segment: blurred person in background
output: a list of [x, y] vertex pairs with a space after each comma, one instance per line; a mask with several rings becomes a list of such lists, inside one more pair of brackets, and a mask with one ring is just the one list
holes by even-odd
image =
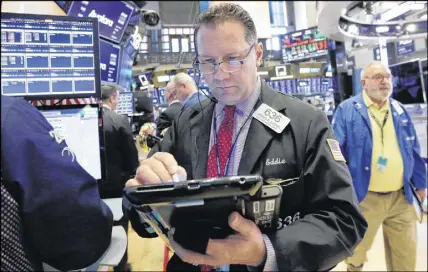
[[357, 247], [353, 256], [347, 259], [348, 271], [361, 271], [367, 259], [367, 253], [371, 247], [378, 229], [382, 225], [384, 240], [386, 263], [388, 271], [414, 271], [416, 264], [417, 237], [416, 230], [416, 217], [413, 205], [414, 200], [411, 187], [413, 185], [422, 202], [426, 197], [427, 180], [425, 164], [420, 155], [420, 145], [410, 116], [403, 105], [390, 97], [392, 92], [392, 77], [390, 69], [380, 62], [372, 62], [365, 67], [361, 74], [362, 93], [343, 102], [337, 107], [333, 120], [334, 131], [350, 170], [362, 212], [368, 223], [368, 229], [363, 240]]
[[168, 104], [168, 108], [163, 111], [160, 115], [157, 124], [157, 128], [158, 136], [162, 136], [163, 134], [162, 135], [163, 130], [171, 126], [173, 120], [178, 116], [181, 111], [183, 107], [183, 106], [180, 102], [180, 101], [177, 97], [177, 92], [174, 87], [174, 85], [171, 80], [166, 87], [165, 91], [165, 95], [166, 101]]
[[172, 88], [176, 91], [176, 95], [181, 104], [186, 108], [201, 102], [207, 97], [199, 92], [198, 91], [198, 87], [192, 77], [186, 73], [182, 72], [175, 75], [172, 79], [170, 83], [170, 88]]
[[[107, 178], [107, 182], [99, 185], [100, 195], [102, 199], [115, 198], [121, 198], [123, 189], [127, 180], [134, 175], [139, 165], [138, 152], [135, 142], [133, 138], [132, 129], [126, 116], [117, 114], [116, 110], [119, 99], [119, 92], [115, 86], [107, 84], [102, 84], [101, 89], [101, 95], [103, 106], [103, 125], [105, 144], [106, 160]], [[130, 271], [130, 265], [127, 263], [128, 255], [126, 250], [124, 255], [120, 262], [114, 269], [114, 271]], [[126, 233], [128, 233], [128, 219], [125, 214], [119, 221], [115, 222], [115, 225], [119, 225], [123, 227]]]
[[26, 100], [5, 96], [1, 96], [1, 169], [2, 173], [1, 194], [1, 271], [43, 271], [42, 262], [62, 271], [81, 269], [90, 266], [100, 259], [110, 244], [113, 221], [113, 216], [108, 206], [101, 200], [97, 186], [97, 181], [80, 166], [73, 154], [65, 155], [64, 150], [69, 150], [64, 138], [56, 132], [42, 114]]

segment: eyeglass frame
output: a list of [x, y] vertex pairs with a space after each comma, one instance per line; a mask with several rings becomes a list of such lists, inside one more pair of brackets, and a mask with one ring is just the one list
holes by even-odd
[[[379, 83], [383, 82], [386, 78], [389, 82], [390, 79], [391, 81], [393, 77], [392, 75], [388, 75], [388, 77], [383, 75], [377, 74], [379, 75], [377, 75], [370, 77], [365, 77], [365, 79], [370, 79], [375, 81]], [[376, 77], [378, 76], [382, 77], [378, 79], [373, 78]]]
[[[197, 70], [200, 74], [207, 75], [215, 74], [219, 66], [221, 70], [226, 73], [235, 73], [241, 70], [247, 58], [250, 54], [252, 50], [256, 45], [256, 43], [254, 43], [250, 48], [246, 54], [242, 59], [236, 60], [232, 60], [232, 61], [241, 63], [240, 64], [239, 70], [231, 72], [229, 71], [225, 71], [221, 66], [222, 63], [226, 63], [231, 61], [211, 62], [200, 62], [196, 60], [197, 58], [197, 56], [194, 60], [193, 65], [192, 65], [196, 72]], [[202, 63], [215, 65], [214, 66], [213, 72], [209, 73], [205, 73], [201, 72], [197, 65]]]

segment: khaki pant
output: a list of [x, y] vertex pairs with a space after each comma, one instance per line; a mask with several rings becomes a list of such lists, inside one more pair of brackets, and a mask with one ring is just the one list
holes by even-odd
[[367, 196], [360, 204], [361, 210], [368, 224], [368, 228], [362, 241], [356, 248], [353, 256], [347, 258], [346, 262], [348, 265], [348, 271], [362, 271], [362, 266], [367, 260], [367, 253], [370, 249], [373, 243], [376, 233], [382, 224], [383, 230], [386, 265], [388, 271], [414, 271], [416, 264], [416, 248], [417, 244], [416, 229], [416, 217], [414, 207], [408, 203], [402, 190], [387, 194], [380, 194], [372, 192], [368, 192]]

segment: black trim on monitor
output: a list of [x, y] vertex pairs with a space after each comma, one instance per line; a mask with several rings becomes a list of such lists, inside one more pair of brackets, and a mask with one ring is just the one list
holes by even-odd
[[42, 15], [29, 14], [9, 13], [5, 13], [1, 12], [1, 19], [10, 19], [14, 18], [23, 19], [34, 19], [53, 20], [57, 20], [77, 22], [91, 22], [93, 26], [93, 36], [94, 64], [95, 86], [95, 94], [91, 93], [85, 93], [63, 94], [37, 95], [15, 96], [16, 97], [23, 97], [24, 99], [31, 100], [59, 99], [76, 98], [100, 98], [101, 96], [100, 64], [99, 57], [99, 36], [98, 19], [94, 18], [84, 17], [86, 18], [78, 17], [64, 16]]
[[103, 184], [107, 182], [106, 155], [105, 143], [104, 138], [103, 121], [102, 108], [102, 104], [96, 103], [98, 104], [88, 104], [66, 105], [52, 105], [36, 106], [37, 109], [42, 111], [47, 110], [55, 110], [70, 109], [83, 108], [87, 106], [94, 108], [98, 108], [98, 118], [99, 138], [100, 153], [101, 175], [101, 179], [97, 179], [98, 184]]

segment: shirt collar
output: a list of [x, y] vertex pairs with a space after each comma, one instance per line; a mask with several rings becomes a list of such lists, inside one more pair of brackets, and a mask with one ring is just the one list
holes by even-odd
[[103, 103], [103, 107], [111, 111], [111, 109], [108, 105], [104, 104]]
[[181, 102], [177, 99], [172, 101], [168, 104], [169, 106], [175, 103], [179, 103]]
[[372, 101], [370, 97], [367, 94], [365, 90], [363, 90], [363, 98], [364, 102], [368, 109], [369, 108], [375, 108], [377, 110], [382, 111], [380, 112], [386, 111], [390, 109], [389, 101], [388, 101], [379, 109], [378, 105]]
[[196, 92], [197, 94], [197, 91], [196, 91], [192, 93], [187, 96], [185, 100], [184, 100], [182, 104], [185, 105]]
[[[242, 115], [249, 116], [255, 105], [256, 104], [261, 92], [261, 80], [258, 76], [257, 78], [256, 85], [254, 90], [245, 100], [241, 102], [236, 105], [236, 112], [240, 115]], [[223, 110], [225, 106], [226, 105], [220, 104], [222, 103], [217, 103], [216, 106], [216, 115], [220, 114]]]

